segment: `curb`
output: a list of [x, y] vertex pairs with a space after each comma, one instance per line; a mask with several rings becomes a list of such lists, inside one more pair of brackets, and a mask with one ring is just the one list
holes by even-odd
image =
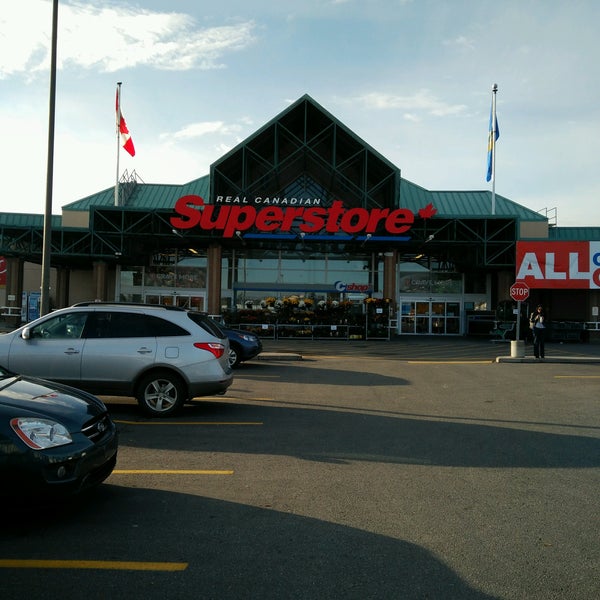
[[281, 360], [290, 361], [299, 361], [303, 360], [302, 354], [292, 353], [281, 353], [267, 352], [263, 352], [254, 359], [261, 361], [277, 361]]
[[547, 357], [541, 360], [534, 357], [497, 357], [495, 362], [500, 363], [533, 363], [538, 364], [543, 363], [566, 364], [593, 364], [600, 363], [600, 357], [584, 357], [586, 356], [578, 357], [560, 356], [558, 357]]
[[[600, 364], [600, 357], [588, 357], [584, 356], [578, 357], [563, 356], [553, 357], [547, 357], [541, 361], [533, 357], [520, 357], [500, 356], [491, 362], [502, 363], [512, 363], [539, 364], [543, 363], [564, 364]], [[302, 361], [303, 357], [300, 353], [278, 352], [264, 352], [257, 356], [254, 360], [263, 361]]]

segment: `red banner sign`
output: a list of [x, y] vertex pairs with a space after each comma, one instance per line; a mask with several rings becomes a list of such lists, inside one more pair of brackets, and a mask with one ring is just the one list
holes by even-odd
[[562, 289], [600, 289], [600, 241], [572, 242], [545, 242], [517, 242], [516, 273], [516, 280], [525, 282], [531, 288]]

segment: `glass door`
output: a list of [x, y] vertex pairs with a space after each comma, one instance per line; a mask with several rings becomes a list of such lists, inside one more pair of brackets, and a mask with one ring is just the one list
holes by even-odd
[[458, 335], [460, 331], [460, 302], [435, 301], [428, 299], [401, 302], [399, 333], [403, 334], [424, 335]]

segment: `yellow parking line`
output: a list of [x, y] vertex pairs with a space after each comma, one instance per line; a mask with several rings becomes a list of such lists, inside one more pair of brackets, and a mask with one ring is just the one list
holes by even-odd
[[114, 422], [121, 424], [134, 425], [156, 425], [160, 426], [171, 425], [198, 425], [200, 426], [211, 425], [226, 426], [224, 425], [239, 426], [260, 426], [264, 424], [263, 422], [187, 422], [165, 421], [129, 421], [114, 419]]
[[70, 569], [92, 569], [115, 570], [159, 571], [182, 571], [188, 568], [188, 563], [156, 562], [120, 561], [73, 560], [40, 560], [4, 559], [0, 559], [0, 568]]
[[555, 378], [562, 379], [570, 378], [583, 379], [591, 379], [600, 378], [600, 375], [556, 375]]
[[[340, 355], [329, 355], [313, 354], [311, 355], [302, 355], [303, 359], [314, 360], [319, 360], [323, 359], [330, 360], [338, 360], [344, 356]], [[361, 356], [360, 359], [362, 361], [375, 361], [388, 360], [393, 357], [371, 356]]]
[[427, 365], [436, 364], [490, 364], [494, 362], [491, 360], [450, 360], [444, 361], [422, 360], [408, 360], [407, 363], [410, 364], [429, 364]]
[[199, 469], [199, 470], [155, 469], [150, 470], [140, 469], [116, 469], [111, 473], [116, 474], [170, 474], [185, 475], [230, 475], [234, 474], [234, 470], [205, 470]]
[[[275, 399], [272, 397], [244, 397], [232, 395], [229, 395], [226, 400], [231, 401], [231, 400], [236, 401], [238, 400], [243, 401], [262, 401], [260, 400], [268, 401], [272, 401]], [[225, 399], [221, 399], [221, 402], [225, 401]]]

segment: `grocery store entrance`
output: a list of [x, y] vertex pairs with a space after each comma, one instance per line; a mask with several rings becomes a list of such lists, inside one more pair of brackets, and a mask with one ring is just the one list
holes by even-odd
[[461, 303], [457, 301], [434, 300], [430, 298], [416, 299], [400, 299], [399, 334], [426, 335], [436, 334], [443, 335], [460, 335], [460, 313]]

